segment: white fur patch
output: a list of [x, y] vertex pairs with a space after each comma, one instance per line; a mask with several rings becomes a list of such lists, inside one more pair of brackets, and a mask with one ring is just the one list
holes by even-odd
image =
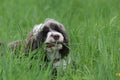
[[50, 52], [45, 53], [47, 54], [48, 61], [49, 60], [51, 61], [55, 59], [60, 59], [61, 58], [61, 54], [60, 56], [59, 51], [52, 51]]
[[71, 58], [69, 54], [68, 57], [65, 59], [60, 59], [58, 62], [54, 63], [53, 62], [53, 67], [57, 69], [63, 68], [61, 69], [65, 70], [68, 64], [69, 65], [71, 62]]
[[54, 68], [59, 69], [59, 68], [63, 68], [63, 70], [66, 69], [67, 64], [66, 60], [62, 59], [61, 60], [55, 63], [53, 63]]
[[36, 36], [43, 28], [43, 24], [41, 23], [42, 24], [35, 25], [33, 29], [33, 35]]

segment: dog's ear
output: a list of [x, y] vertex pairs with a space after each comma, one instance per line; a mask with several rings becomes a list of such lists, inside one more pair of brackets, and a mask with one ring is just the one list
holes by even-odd
[[67, 33], [63, 25], [61, 24], [58, 25], [59, 29], [58, 29], [61, 34], [62, 32], [63, 38], [64, 36], [63, 48], [59, 51], [62, 57], [62, 58], [68, 55], [69, 53], [69, 41]]
[[29, 53], [28, 52], [33, 50], [37, 47], [36, 42], [37, 44], [36, 40], [33, 35], [33, 32], [30, 32], [27, 40], [26, 39], [25, 50], [24, 48], [25, 53]]
[[42, 45], [44, 37], [43, 36], [45, 35], [41, 35], [44, 33], [40, 32], [35, 36], [34, 37], [33, 33], [30, 33], [30, 34], [27, 40], [26, 39], [25, 51], [24, 49], [25, 53], [29, 53], [27, 52], [32, 51], [36, 49], [37, 49]]
[[61, 34], [62, 33], [64, 37], [64, 42], [67, 43], [69, 42], [69, 39], [66, 31], [64, 26], [61, 24], [59, 24]]
[[30, 34], [30, 36], [29, 34], [27, 41], [26, 39], [25, 50], [24, 48], [25, 53], [29, 53], [27, 52], [32, 51], [38, 48], [39, 44], [39, 42], [34, 36], [32, 31]]
[[42, 30], [42, 24], [38, 24], [40, 25], [35, 25], [33, 29], [30, 33], [27, 40], [26, 39], [25, 51], [24, 49], [25, 53], [26, 53], [30, 51], [32, 51], [39, 48], [42, 44], [44, 40], [45, 37]]
[[69, 47], [68, 43], [64, 43], [62, 49], [58, 52], [61, 54], [61, 58], [63, 58], [69, 54]]

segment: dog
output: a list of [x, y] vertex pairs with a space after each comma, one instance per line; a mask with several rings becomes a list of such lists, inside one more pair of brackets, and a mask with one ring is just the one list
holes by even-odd
[[[65, 56], [66, 58], [69, 54], [69, 40], [65, 27], [59, 22], [53, 19], [46, 19], [44, 23], [38, 24], [34, 26], [32, 30], [29, 34], [28, 38], [25, 41], [24, 47], [24, 51], [26, 54], [30, 52], [28, 51], [33, 51], [38, 49], [42, 47], [42, 45], [45, 45], [44, 51], [45, 53], [45, 57], [48, 62], [51, 61], [53, 61], [53, 66], [56, 70], [57, 69], [62, 65], [65, 70], [67, 63], [70, 62], [70, 60], [67, 62], [65, 59]], [[17, 47], [21, 47], [23, 45], [22, 41], [15, 41], [8, 44], [8, 46], [9, 48], [14, 49]]]

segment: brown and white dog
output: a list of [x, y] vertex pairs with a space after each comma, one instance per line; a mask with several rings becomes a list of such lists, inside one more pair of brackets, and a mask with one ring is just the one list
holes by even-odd
[[[26, 40], [25, 46], [24, 49], [25, 53], [28, 53], [29, 51], [33, 51], [38, 49], [41, 48], [42, 45], [45, 45], [45, 54], [48, 62], [49, 61], [53, 61], [53, 64], [54, 68], [59, 68], [62, 63], [62, 66], [64, 66], [64, 69], [66, 67], [67, 63], [65, 59], [64, 58], [68, 56], [69, 52], [69, 41], [68, 36], [66, 32], [65, 27], [59, 22], [53, 19], [46, 19], [45, 22], [34, 26], [34, 27], [30, 33], [27, 39]], [[19, 46], [22, 46], [22, 41], [17, 41], [10, 43], [8, 46], [11, 48]]]

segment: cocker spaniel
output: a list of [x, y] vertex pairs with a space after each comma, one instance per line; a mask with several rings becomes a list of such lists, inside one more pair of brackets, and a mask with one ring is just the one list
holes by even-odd
[[[53, 64], [54, 68], [59, 68], [62, 63], [62, 66], [64, 66], [64, 69], [66, 67], [67, 63], [65, 59], [64, 58], [68, 56], [69, 52], [69, 41], [68, 36], [66, 32], [65, 27], [59, 22], [53, 19], [46, 19], [45, 22], [34, 26], [34, 27], [30, 33], [27, 39], [26, 40], [25, 46], [24, 48], [24, 52], [27, 53], [30, 51], [33, 51], [38, 49], [41, 48], [42, 45], [45, 45], [45, 53], [47, 61], [53, 61]], [[13, 42], [9, 44], [8, 43], [9, 48], [14, 48], [20, 46], [18, 47], [22, 46], [22, 41], [17, 41]]]

